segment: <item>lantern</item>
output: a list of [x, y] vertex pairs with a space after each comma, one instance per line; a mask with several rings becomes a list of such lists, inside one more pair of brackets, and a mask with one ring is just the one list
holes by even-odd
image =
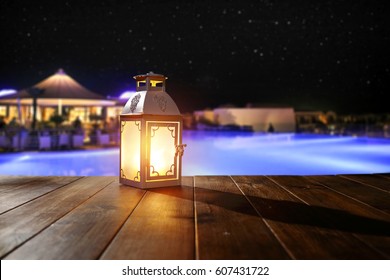
[[162, 75], [151, 72], [144, 75], [138, 75], [133, 78], [136, 80], [136, 92], [129, 99], [124, 107], [120, 116], [120, 182], [127, 185], [142, 188], [149, 188], [180, 185], [181, 183], [182, 156], [186, 145], [182, 143], [182, 117], [175, 103], [172, 99], [165, 91], [165, 82], [167, 78]]

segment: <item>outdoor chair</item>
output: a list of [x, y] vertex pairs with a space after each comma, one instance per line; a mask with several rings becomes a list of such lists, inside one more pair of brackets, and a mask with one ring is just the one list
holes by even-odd
[[14, 135], [12, 138], [11, 149], [14, 151], [21, 151], [25, 150], [25, 149], [27, 145], [28, 136], [26, 133], [22, 133], [19, 135]]
[[59, 135], [58, 142], [58, 147], [59, 149], [63, 147], [68, 148], [70, 147], [70, 138], [68, 134], [66, 133], [62, 133]]
[[75, 148], [79, 148], [83, 146], [84, 144], [84, 135], [79, 135], [77, 134], [72, 136], [72, 147]]
[[7, 143], [8, 141], [6, 136], [4, 135], [0, 135], [0, 148], [5, 148], [7, 147]]
[[27, 145], [28, 135], [23, 133], [22, 134], [18, 135], [17, 134], [12, 136], [0, 135], [0, 148], [12, 151], [21, 151], [25, 149]]
[[50, 135], [41, 135], [43, 136], [39, 136], [39, 150], [47, 150], [51, 149], [51, 139]]
[[98, 137], [98, 145], [109, 145], [110, 141], [109, 138], [109, 134], [99, 134]]

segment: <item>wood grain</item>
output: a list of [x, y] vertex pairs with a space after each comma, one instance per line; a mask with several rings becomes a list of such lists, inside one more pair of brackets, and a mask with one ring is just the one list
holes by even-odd
[[97, 259], [108, 245], [146, 192], [142, 190], [122, 185], [115, 181], [79, 206], [44, 230], [39, 234], [7, 256], [5, 259]]
[[0, 214], [23, 204], [34, 199], [66, 185], [82, 177], [59, 177], [55, 176], [55, 177], [49, 176], [51, 177], [41, 177], [30, 179], [32, 178], [25, 178], [21, 181], [3, 185], [1, 186], [5, 187], [0, 189]]
[[288, 259], [290, 257], [266, 224], [228, 176], [195, 176], [195, 212], [197, 224], [197, 259]]
[[[356, 244], [363, 243], [358, 240], [350, 233], [338, 229], [330, 223], [325, 223], [324, 220], [328, 217], [327, 213], [329, 209], [308, 205], [298, 198], [264, 176], [233, 176], [233, 179], [265, 220], [280, 241], [295, 259], [376, 259], [384, 257], [365, 244], [361, 244], [357, 249]], [[328, 215], [337, 214], [337, 212], [333, 212]]]
[[366, 184], [355, 181], [339, 176], [308, 176], [307, 178], [319, 183], [334, 191], [352, 198], [359, 201], [378, 209], [388, 213], [390, 216], [390, 193], [380, 189], [371, 187], [366, 185]]
[[364, 183], [364, 184], [373, 188], [382, 190], [386, 191], [390, 193], [390, 175], [389, 177], [378, 175], [362, 174], [358, 174], [360, 175], [346, 175], [342, 176], [342, 177], [358, 182]]
[[[297, 197], [309, 205], [315, 207], [325, 208], [326, 210], [321, 221], [324, 226], [331, 226], [336, 229], [352, 233], [354, 237], [375, 250], [385, 258], [390, 258], [390, 220], [388, 214], [367, 205], [357, 200], [348, 197], [348, 195], [342, 195], [324, 186], [311, 178], [300, 176], [269, 176], [272, 180]], [[362, 244], [356, 244], [356, 249], [359, 250]]]
[[377, 174], [373, 174], [371, 175], [386, 177], [386, 178], [390, 178], [390, 173], [379, 173]]
[[0, 191], [2, 187], [8, 184], [17, 184], [20, 182], [24, 183], [26, 179], [32, 180], [31, 179], [34, 177], [38, 177], [36, 176], [26, 176], [8, 175], [0, 175]]
[[0, 257], [2, 258], [16, 248], [46, 228], [92, 196], [115, 180], [114, 177], [86, 177], [65, 186], [38, 198], [17, 208], [0, 215]]
[[0, 175], [0, 194], [4, 191], [11, 189], [13, 189], [19, 186], [27, 183], [31, 183], [38, 180], [45, 180], [46, 176], [25, 176], [5, 175]]
[[193, 204], [193, 188], [184, 186], [178, 187], [170, 187], [155, 189], [149, 189], [145, 195], [102, 256], [102, 259], [194, 259], [194, 227]]
[[0, 258], [5, 259], [170, 259], [207, 259], [211, 260], [242, 259], [390, 259], [390, 223], [388, 182], [390, 174], [322, 176], [183, 176], [181, 186], [143, 190], [120, 185], [117, 177], [84, 177], [0, 176], [0, 201], [4, 211], [0, 216]]

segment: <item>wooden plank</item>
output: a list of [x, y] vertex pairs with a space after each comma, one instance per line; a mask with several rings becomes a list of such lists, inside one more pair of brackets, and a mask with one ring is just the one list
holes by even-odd
[[388, 178], [390, 178], [390, 173], [378, 173], [375, 175], [382, 176]]
[[108, 245], [143, 196], [146, 191], [126, 186], [120, 185], [116, 180], [104, 189], [60, 219], [7, 256], [6, 259], [97, 259]]
[[75, 181], [82, 177], [60, 177], [57, 176], [53, 177], [39, 177], [37, 178], [31, 177], [29, 182], [27, 177], [25, 182], [21, 184], [22, 181], [13, 187], [10, 187], [14, 184], [7, 184], [1, 186], [10, 186], [7, 189], [3, 188], [0, 193], [0, 214], [5, 212], [16, 207], [34, 199], [63, 186]]
[[349, 180], [340, 176], [308, 176], [308, 178], [325, 186], [337, 192], [345, 195], [352, 198], [390, 214], [390, 193], [379, 189], [370, 187], [364, 184], [355, 181]]
[[[312, 179], [301, 176], [267, 176], [288, 191], [315, 209], [320, 211], [318, 214], [321, 219], [319, 226], [326, 227], [330, 227], [338, 230], [352, 233], [357, 238], [373, 248], [385, 258], [390, 259], [390, 220], [388, 214], [348, 197], [335, 192]], [[357, 250], [359, 245], [357, 244]]]
[[193, 189], [194, 183], [194, 177], [192, 176], [183, 176], [182, 179], [181, 186], [192, 187]]
[[144, 197], [133, 212], [102, 256], [101, 259], [194, 259], [194, 227], [193, 204], [193, 187], [179, 186], [177, 187], [171, 187], [152, 189], [148, 190]]
[[16, 188], [21, 185], [38, 180], [46, 178], [43, 176], [24, 176], [6, 175], [0, 175], [0, 193], [7, 190]]
[[196, 240], [197, 248], [197, 259], [289, 259], [290, 257], [266, 224], [262, 219], [230, 178], [226, 176], [195, 176], [195, 218], [197, 222]]
[[[330, 225], [324, 227], [322, 223], [327, 209], [308, 205], [264, 176], [232, 176], [233, 179], [265, 220], [275, 234], [285, 247], [295, 259], [373, 259], [384, 258], [365, 244], [355, 238], [351, 233], [338, 230]], [[359, 248], [355, 244], [360, 244]], [[323, 245], [326, 240], [326, 246]]]
[[28, 178], [32, 179], [29, 177], [31, 176], [27, 176], [9, 175], [0, 175], [0, 187], [5, 184], [9, 184], [16, 183], [16, 184], [21, 181], [23, 181], [22, 182]]
[[364, 174], [360, 174], [358, 175], [343, 175], [342, 177], [349, 179], [354, 181], [363, 183], [374, 188], [386, 191], [390, 193], [390, 177], [383, 176], [379, 175]]
[[7, 254], [65, 215], [79, 205], [115, 180], [116, 177], [85, 177], [70, 184], [47, 194], [10, 211], [0, 215], [0, 259]]

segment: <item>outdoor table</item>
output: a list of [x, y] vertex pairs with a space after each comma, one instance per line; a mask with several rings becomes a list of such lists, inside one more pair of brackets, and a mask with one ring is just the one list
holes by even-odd
[[0, 176], [0, 259], [175, 259], [179, 260], [192, 259], [253, 259], [390, 259], [390, 174], [316, 176], [183, 176], [182, 185], [144, 190], [119, 184], [118, 177], [97, 176], [91, 177], [49, 176]]

